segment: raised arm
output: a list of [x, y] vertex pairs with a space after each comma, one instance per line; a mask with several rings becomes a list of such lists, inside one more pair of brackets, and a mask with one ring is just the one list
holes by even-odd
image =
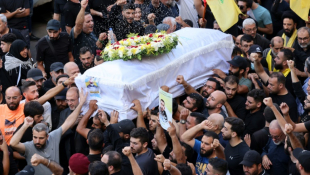
[[197, 132], [199, 132], [199, 131], [204, 129], [207, 130], [211, 130], [213, 126], [212, 124], [213, 123], [207, 120], [204, 120], [204, 121], [197, 125], [193, 127], [188, 130], [181, 136], [183, 141], [187, 144], [191, 146], [192, 147], [194, 147], [195, 143], [195, 139], [194, 138]]
[[74, 79], [77, 75], [76, 73], [75, 75], [66, 80], [63, 84], [65, 85], [58, 85], [55, 87], [49, 90], [42, 96], [37, 100], [42, 106], [44, 103], [52, 98], [62, 91], [65, 87], [65, 86], [72, 85], [70, 84], [74, 83]]
[[183, 75], [178, 75], [176, 81], [180, 84], [182, 84], [185, 90], [185, 92], [186, 94], [195, 93], [199, 94], [192, 86], [185, 81]]
[[285, 133], [288, 135], [293, 149], [300, 148], [304, 149], [301, 143], [293, 133], [293, 126], [290, 124], [286, 124], [285, 127]]
[[73, 33], [74, 31], [74, 38], [78, 38], [76, 37], [82, 32], [83, 28], [84, 18], [85, 14], [85, 10], [88, 4], [88, 0], [82, 0], [80, 4], [81, 4], [81, 7], [79, 12], [76, 18], [76, 20], [74, 29]]
[[[3, 143], [0, 146], [1, 151], [2, 149], [3, 155], [2, 161], [3, 171], [3, 175], [7, 175], [9, 174], [10, 166], [10, 162], [9, 157], [10, 153], [8, 149], [8, 146], [5, 140], [6, 139], [3, 139]], [[1, 135], [2, 137], [2, 132]]]
[[296, 74], [294, 65], [294, 61], [292, 60], [287, 60], [287, 63], [291, 72], [292, 83], [300, 82], [299, 81], [299, 80]]
[[172, 165], [170, 160], [169, 159], [165, 159], [163, 164], [164, 166], [164, 170], [170, 171], [168, 172], [172, 175], [182, 175], [180, 171], [174, 166]]
[[184, 151], [183, 151], [180, 143], [176, 133], [176, 128], [174, 124], [170, 122], [169, 121], [170, 126], [167, 130], [170, 136], [172, 141], [173, 151], [176, 157], [176, 160], [178, 164], [182, 163], [186, 163], [186, 159]]
[[34, 166], [39, 166], [37, 165], [41, 164], [45, 166], [50, 169], [53, 174], [56, 175], [62, 175], [63, 171], [63, 169], [60, 165], [53, 161], [45, 158], [41, 156], [40, 155], [35, 153], [32, 157], [31, 160], [31, 164]]
[[267, 83], [269, 78], [268, 74], [265, 71], [261, 63], [260, 62], [259, 57], [258, 59], [258, 54], [256, 53], [251, 53], [250, 57], [251, 61], [254, 61], [254, 65], [255, 71], [265, 84], [266, 83]]
[[179, 132], [178, 133], [179, 137], [181, 140], [182, 141], [183, 141], [181, 136], [183, 135], [183, 134], [186, 130], [186, 126], [187, 118], [189, 115], [189, 110], [185, 108], [183, 108], [180, 113], [180, 122], [178, 124], [179, 128]]
[[130, 108], [134, 110], [138, 113], [137, 122], [137, 124], [136, 122], [137, 127], [142, 127], [146, 129], [147, 129], [146, 124], [145, 125], [143, 114], [141, 105], [139, 100], [135, 99], [137, 100], [133, 100], [132, 104], [133, 102], [134, 106]]
[[134, 175], [143, 175], [142, 171], [140, 167], [136, 161], [134, 157], [131, 152], [131, 148], [128, 146], [129, 147], [124, 147], [122, 151], [124, 155], [126, 155], [128, 158], [130, 162], [132, 169]]
[[83, 106], [86, 101], [88, 93], [87, 91], [85, 95], [82, 87], [79, 94], [80, 99], [80, 103], [79, 104], [76, 108], [68, 117], [61, 127], [62, 129], [62, 134], [64, 134], [73, 124], [75, 122], [81, 111], [82, 106]]
[[20, 141], [25, 132], [28, 128], [29, 127], [33, 125], [33, 118], [29, 117], [25, 117], [24, 122], [22, 126], [13, 136], [10, 142], [10, 146], [15, 150], [20, 153], [23, 154], [25, 153], [25, 145], [22, 143]]
[[200, 17], [204, 16], [203, 15], [204, 10], [204, 6], [202, 5], [202, 1], [200, 0], [194, 0], [194, 5], [197, 12]]
[[159, 122], [159, 120], [157, 120], [158, 124], [157, 125], [156, 132], [154, 136], [155, 140], [156, 138], [157, 144], [157, 145], [161, 154], [162, 154], [167, 146], [167, 142], [166, 137], [164, 131]]
[[[263, 101], [265, 105], [270, 107], [270, 110], [271, 108], [273, 112], [283, 132], [285, 131], [285, 128], [284, 130], [286, 122], [282, 115], [281, 114], [274, 105], [272, 100], [271, 97], [268, 97], [263, 100]], [[279, 106], [283, 106], [282, 107], [283, 110], [287, 110], [287, 111], [289, 110], [286, 104], [283, 103]]]
[[85, 127], [87, 127], [87, 124], [91, 115], [97, 110], [98, 106], [96, 105], [97, 101], [98, 100], [91, 100], [89, 103], [89, 109], [82, 118], [78, 125], [76, 129], [76, 131], [86, 139], [87, 139], [87, 136], [90, 130], [90, 129]]

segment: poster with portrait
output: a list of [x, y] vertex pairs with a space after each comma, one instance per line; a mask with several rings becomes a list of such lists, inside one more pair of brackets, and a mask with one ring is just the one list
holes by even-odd
[[90, 97], [95, 97], [100, 98], [100, 89], [98, 85], [100, 80], [99, 78], [87, 76], [85, 79], [85, 82], [86, 88]]
[[173, 103], [172, 98], [172, 94], [168, 93], [164, 91], [160, 88], [159, 89], [159, 117], [160, 123], [163, 129], [167, 130], [170, 127], [169, 122], [169, 121], [172, 122], [172, 109], [173, 109], [172, 105]]

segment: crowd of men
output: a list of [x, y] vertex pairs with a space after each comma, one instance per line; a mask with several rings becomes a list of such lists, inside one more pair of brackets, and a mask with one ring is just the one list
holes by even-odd
[[[233, 37], [235, 44], [229, 63], [230, 67], [228, 72], [214, 68], [212, 76], [198, 89], [193, 88], [182, 75], [175, 76], [175, 81], [184, 87], [185, 95], [173, 99], [173, 119], [167, 131], [160, 126], [159, 116], [160, 108], [142, 109], [139, 99], [133, 101], [133, 109], [137, 114], [136, 119], [118, 121], [119, 113], [115, 110], [109, 114], [98, 107], [95, 100], [89, 101], [89, 108], [83, 116], [80, 111], [87, 98], [87, 92], [76, 87], [74, 78], [88, 69], [105, 63], [100, 56], [100, 52], [108, 42], [116, 42], [127, 37], [131, 33], [142, 35], [164, 30], [168, 33], [187, 27], [196, 27], [221, 30], [208, 6], [205, 10], [202, 0], [54, 0], [54, 18], [49, 20], [46, 27], [47, 35], [39, 39], [32, 34], [31, 23], [33, 0], [0, 0], [0, 38], [1, 44], [0, 57], [0, 174], [8, 175], [21, 174], [49, 174], [130, 175], [155, 175], [160, 174], [183, 175], [230, 175], [310, 175], [310, 16], [305, 22], [290, 9], [289, 0], [235, 0], [241, 12], [238, 22], [225, 32]], [[35, 59], [30, 56], [30, 40], [37, 40]], [[164, 91], [169, 92], [169, 87], [162, 85]], [[185, 71], [196, 71], [193, 67]]]

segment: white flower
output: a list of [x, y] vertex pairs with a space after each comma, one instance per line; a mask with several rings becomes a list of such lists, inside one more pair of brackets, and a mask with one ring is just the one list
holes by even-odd
[[119, 50], [118, 53], [118, 54], [120, 57], [121, 59], [123, 56], [123, 52]]
[[112, 50], [111, 50], [109, 52], [108, 50], [108, 55], [111, 59], [113, 52]]
[[128, 49], [127, 56], [131, 56], [132, 54], [131, 50], [133, 49]]

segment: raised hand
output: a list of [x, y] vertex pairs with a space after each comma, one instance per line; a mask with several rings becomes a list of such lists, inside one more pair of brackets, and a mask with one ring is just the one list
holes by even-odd
[[203, 18], [201, 18], [200, 17], [199, 22], [200, 27], [205, 28], [207, 23], [207, 20]]
[[213, 129], [213, 123], [212, 122], [208, 120], [205, 120], [199, 124], [201, 128], [202, 129], [212, 131]]
[[218, 69], [212, 69], [213, 73], [213, 74], [217, 74], [220, 78], [224, 79], [226, 76], [226, 75], [222, 70]]
[[285, 133], [288, 134], [292, 133], [293, 131], [293, 126], [291, 124], [287, 123], [286, 125], [285, 123]]
[[139, 100], [136, 99], [131, 102], [135, 105], [132, 107], [130, 108], [132, 109], [138, 112], [138, 111], [142, 111], [142, 108]]
[[265, 105], [270, 107], [273, 106], [273, 102], [271, 97], [267, 97], [266, 99], [265, 97], [263, 101]]
[[87, 98], [88, 92], [85, 93], [85, 95], [82, 87], [79, 93], [80, 100], [80, 104], [84, 104], [85, 103]]
[[98, 116], [101, 122], [104, 123], [108, 122], [107, 116], [105, 112], [105, 111], [99, 109], [98, 112]]
[[119, 112], [115, 110], [114, 109], [111, 113], [110, 119], [110, 123], [113, 124], [117, 123], [118, 121], [119, 116]]
[[214, 139], [212, 145], [211, 143], [211, 148], [215, 149], [219, 147], [220, 145], [220, 143], [218, 139]]
[[156, 155], [154, 159], [155, 161], [159, 162], [164, 163], [165, 158], [161, 153], [160, 155]]
[[246, 134], [244, 138], [244, 140], [249, 147], [250, 147], [251, 143], [251, 138], [250, 134]]
[[186, 83], [186, 81], [184, 79], [183, 75], [178, 75], [176, 79], [176, 80], [179, 84], [183, 84], [182, 85]]
[[88, 4], [88, 0], [83, 0], [79, 3], [81, 4], [81, 8], [86, 9]]
[[32, 126], [34, 121], [32, 117], [25, 117], [24, 121], [24, 125], [28, 127]]
[[170, 136], [170, 137], [175, 136], [176, 136], [176, 128], [173, 123], [169, 121], [170, 126], [167, 130]]
[[183, 108], [181, 111], [180, 118], [184, 120], [186, 120], [189, 115], [189, 110], [187, 108]]
[[294, 61], [292, 60], [287, 60], [287, 64], [288, 64], [290, 70], [293, 70], [295, 68], [294, 65]]
[[171, 168], [171, 161], [169, 159], [165, 159], [163, 165], [164, 166], [164, 170], [168, 170], [168, 172]]
[[130, 156], [132, 152], [131, 153], [131, 149], [130, 146], [126, 146], [128, 147], [124, 147], [122, 150], [123, 154], [128, 157], [129, 156]]
[[283, 115], [288, 115], [289, 113], [289, 106], [284, 102], [282, 102], [280, 106], [280, 109]]
[[94, 111], [96, 111], [98, 108], [97, 103], [96, 105], [97, 101], [98, 100], [91, 100], [89, 103], [89, 110]]
[[[105, 38], [106, 40], [108, 36], [107, 35], [104, 31], [102, 34], [101, 32], [98, 39], [101, 41], [105, 40]], [[103, 18], [103, 17], [102, 16], [102, 18]]]

